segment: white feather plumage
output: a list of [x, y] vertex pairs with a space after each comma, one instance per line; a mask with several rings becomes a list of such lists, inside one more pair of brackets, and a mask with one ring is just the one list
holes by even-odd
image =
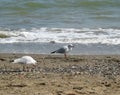
[[38, 62], [35, 60], [30, 56], [23, 56], [23, 57], [16, 59], [15, 59], [13, 63], [17, 63], [26, 64], [34, 64], [34, 65]]

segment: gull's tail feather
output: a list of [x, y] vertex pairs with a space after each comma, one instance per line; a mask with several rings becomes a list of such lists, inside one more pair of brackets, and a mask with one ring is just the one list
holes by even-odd
[[51, 54], [56, 53], [56, 51], [52, 51], [54, 52], [51, 52]]

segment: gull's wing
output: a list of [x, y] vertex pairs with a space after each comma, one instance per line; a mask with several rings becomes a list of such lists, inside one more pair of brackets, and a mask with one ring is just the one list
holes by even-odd
[[67, 47], [65, 46], [61, 48], [50, 53], [66, 53], [67, 49]]
[[62, 47], [64, 48], [61, 48], [57, 50], [56, 49], [56, 53], [66, 53], [66, 48]]

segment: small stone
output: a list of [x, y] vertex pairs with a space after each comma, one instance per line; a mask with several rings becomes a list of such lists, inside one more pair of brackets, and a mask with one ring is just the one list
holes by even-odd
[[46, 85], [46, 83], [42, 82], [40, 83], [36, 84], [38, 85]]
[[5, 59], [4, 58], [0, 58], [1, 61], [5, 61]]
[[82, 90], [84, 88], [82, 87], [73, 87], [73, 89]]
[[56, 91], [57, 95], [62, 95], [63, 91], [57, 91], [57, 93]]
[[65, 93], [64, 91], [65, 95], [78, 95], [73, 91], [65, 91]]

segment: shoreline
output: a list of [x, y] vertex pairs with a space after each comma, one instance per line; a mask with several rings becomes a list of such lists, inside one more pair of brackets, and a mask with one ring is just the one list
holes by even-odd
[[[49, 53], [57, 49], [62, 47], [63, 46], [68, 44], [66, 43], [67, 44], [63, 43], [53, 43], [55, 44], [51, 43], [9, 43], [5, 44], [0, 44], [0, 53], [19, 53], [34, 54], [51, 54]], [[81, 44], [73, 43], [74, 46], [75, 44], [75, 46], [71, 52], [68, 53], [71, 55], [117, 55], [115, 54], [120, 55], [120, 50], [119, 52], [120, 48], [119, 49], [120, 45], [116, 45], [104, 44]]]
[[[33, 54], [27, 54], [4, 53], [0, 53], [0, 94], [3, 95], [11, 95], [9, 94], [16, 95], [45, 95], [84, 95], [82, 94], [89, 95], [119, 95], [120, 93], [120, 85], [119, 87], [120, 81], [120, 55], [70, 55], [69, 54], [68, 59], [65, 59], [63, 55], [53, 55]], [[29, 71], [22, 71], [23, 69], [23, 65], [19, 64], [12, 64], [11, 61], [22, 56], [27, 55], [31, 56], [37, 61], [37, 65], [34, 69], [30, 66], [28, 67], [32, 69]], [[20, 77], [20, 74], [24, 75], [24, 77]]]

